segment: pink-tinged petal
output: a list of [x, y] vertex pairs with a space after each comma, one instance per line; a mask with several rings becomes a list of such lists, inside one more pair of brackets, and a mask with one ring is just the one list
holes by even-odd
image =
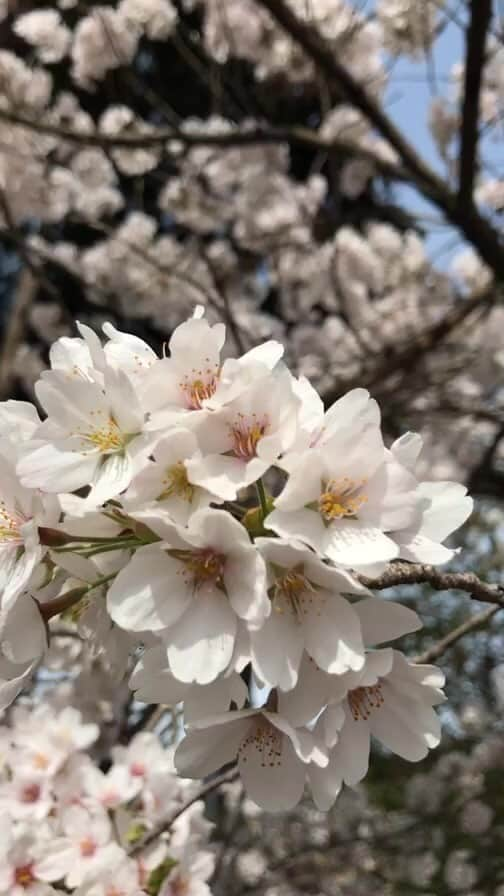
[[208, 684], [227, 668], [232, 657], [237, 624], [236, 616], [230, 607], [225, 595], [214, 590], [208, 590], [197, 595], [181, 618], [169, 633], [167, 652], [171, 669], [175, 677], [184, 682], [195, 682], [199, 684]]
[[422, 622], [416, 612], [401, 604], [380, 598], [370, 597], [353, 605], [354, 609], [360, 620], [363, 640], [366, 646], [373, 646], [402, 637], [406, 634], [419, 630], [422, 626]]
[[171, 558], [160, 548], [153, 545], [138, 550], [129, 563], [121, 570], [109, 589], [107, 596], [107, 611], [116, 624], [128, 631], [160, 631], [176, 623], [191, 602], [191, 592], [179, 573], [180, 564]]

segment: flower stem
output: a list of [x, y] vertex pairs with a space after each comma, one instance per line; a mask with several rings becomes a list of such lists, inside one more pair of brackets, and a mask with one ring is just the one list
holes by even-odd
[[260, 477], [256, 482], [256, 487], [260, 503], [261, 508], [262, 520], [264, 523], [264, 520], [268, 515], [270, 511], [268, 505], [266, 493], [263, 482]]
[[88, 593], [106, 583], [114, 578], [116, 573], [101, 577], [89, 585], [72, 589], [64, 593], [57, 598], [44, 604], [39, 604], [39, 609], [43, 619], [47, 622], [52, 618], [70, 609], [82, 599]]

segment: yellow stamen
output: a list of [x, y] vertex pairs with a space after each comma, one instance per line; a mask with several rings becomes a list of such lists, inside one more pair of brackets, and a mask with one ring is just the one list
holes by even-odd
[[177, 559], [182, 561], [183, 565], [181, 573], [185, 580], [192, 585], [195, 591], [205, 585], [212, 584], [224, 591], [224, 581], [223, 577], [226, 560], [225, 556], [208, 547], [200, 550], [172, 550], [168, 552]]
[[357, 516], [359, 510], [367, 500], [367, 496], [361, 493], [360, 490], [367, 480], [353, 480], [347, 477], [332, 479], [325, 484], [325, 489], [320, 496], [318, 502], [318, 509], [323, 518], [329, 522], [338, 519]]
[[268, 428], [268, 422], [266, 418], [259, 420], [254, 412], [248, 419], [242, 414], [238, 414], [236, 422], [230, 428], [230, 433], [233, 444], [233, 452], [239, 458], [245, 460], [249, 460], [257, 456], [257, 446], [259, 442], [264, 436]]
[[[213, 396], [217, 388], [219, 377], [219, 368], [209, 366], [203, 369], [199, 369], [193, 368], [190, 376], [186, 376], [178, 385], [184, 394], [186, 401], [189, 410], [202, 410], [203, 402]], [[210, 365], [210, 359], [206, 357], [205, 361]]]
[[195, 488], [188, 480], [186, 467], [182, 461], [180, 461], [166, 469], [162, 483], [165, 487], [159, 496], [157, 501], [161, 501], [174, 496], [179, 497], [189, 502], [193, 500]]
[[316, 589], [312, 584], [304, 575], [301, 568], [292, 569], [275, 581], [274, 589], [273, 605], [276, 612], [280, 613], [284, 613], [286, 608], [299, 619], [307, 613], [313, 602], [316, 596]]

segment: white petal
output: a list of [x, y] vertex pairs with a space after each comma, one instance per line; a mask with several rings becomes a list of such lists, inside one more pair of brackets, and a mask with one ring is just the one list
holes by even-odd
[[341, 790], [342, 786], [342, 772], [341, 767], [338, 761], [337, 755], [333, 755], [330, 759], [328, 766], [325, 768], [321, 768], [315, 765], [310, 765], [308, 769], [308, 781], [311, 789], [314, 802], [319, 810], [325, 812], [329, 810], [335, 801]]
[[289, 690], [295, 686], [298, 678], [298, 671], [304, 649], [304, 632], [293, 613], [287, 612], [280, 613], [274, 609], [261, 630], [251, 633], [252, 658], [254, 669], [263, 682], [271, 687], [279, 687], [283, 690]]
[[360, 620], [363, 640], [366, 646], [373, 646], [402, 637], [407, 634], [418, 630], [422, 627], [422, 623], [416, 612], [398, 603], [380, 598], [371, 597], [354, 604], [353, 607]]
[[211, 591], [205, 593], [199, 593], [184, 614], [170, 632], [167, 652], [173, 674], [182, 681], [206, 684], [212, 681], [228, 667], [232, 656], [237, 624], [237, 620], [224, 594]]
[[131, 631], [160, 631], [175, 623], [186, 609], [191, 600], [191, 594], [178, 572], [180, 565], [165, 554], [162, 549], [155, 546], [148, 546], [138, 550], [127, 566], [122, 569], [110, 587], [107, 597], [107, 609], [113, 621], [122, 628]]
[[329, 526], [325, 554], [333, 562], [356, 568], [377, 562], [386, 562], [398, 556], [398, 546], [380, 530], [366, 525], [357, 520], [341, 520]]
[[89, 484], [92, 480], [99, 461], [98, 453], [88, 454], [66, 450], [59, 447], [56, 443], [40, 445], [22, 458], [19, 463], [17, 470], [22, 484], [29, 488], [40, 488], [48, 492], [70, 492]]
[[267, 737], [255, 737], [252, 730], [239, 751], [238, 766], [243, 783], [249, 797], [263, 809], [267, 811], [286, 811], [296, 806], [303, 794], [306, 770], [305, 766], [299, 759], [289, 738], [279, 732], [272, 747], [268, 742]]
[[87, 499], [90, 504], [99, 505], [112, 498], [116, 497], [127, 488], [130, 483], [133, 473], [133, 468], [131, 459], [128, 453], [117, 453], [103, 459], [105, 460], [98, 469], [92, 485], [91, 491]]
[[306, 649], [321, 669], [332, 674], [342, 674], [349, 669], [358, 670], [364, 665], [364, 649], [358, 617], [353, 608], [345, 599], [335, 594], [318, 591], [304, 618], [306, 645]]
[[265, 518], [265, 526], [275, 532], [282, 537], [289, 539], [297, 539], [311, 546], [314, 550], [323, 551], [327, 536], [327, 531], [319, 514], [311, 510], [304, 508], [298, 511], [284, 512], [276, 509]]
[[239, 746], [251, 724], [249, 719], [231, 720], [227, 723], [211, 728], [190, 731], [176, 749], [174, 760], [175, 766], [179, 774], [183, 777], [203, 778], [236, 758]]
[[224, 571], [224, 580], [226, 591], [231, 605], [238, 616], [246, 621], [251, 629], [260, 626], [269, 615], [271, 610], [271, 606], [266, 589], [266, 569], [264, 561], [256, 549], [252, 548], [227, 558]]
[[370, 732], [368, 723], [364, 720], [353, 721], [350, 710], [347, 706], [345, 712], [347, 717], [342, 729], [335, 749], [342, 771], [343, 779], [347, 785], [353, 787], [363, 779], [367, 773], [369, 764], [370, 740]]

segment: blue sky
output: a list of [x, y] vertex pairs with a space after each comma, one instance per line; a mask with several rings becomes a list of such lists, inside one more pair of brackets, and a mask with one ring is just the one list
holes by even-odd
[[[449, 96], [453, 86], [448, 81], [453, 65], [465, 58], [465, 34], [456, 24], [449, 24], [435, 43], [432, 54], [431, 78], [428, 77], [428, 70], [425, 60], [416, 63], [401, 56], [393, 66], [385, 102], [388, 113], [399, 126], [420, 155], [442, 176], [446, 176], [446, 168], [438, 153], [428, 127], [428, 111], [431, 100], [437, 91], [440, 96]], [[463, 245], [462, 239], [449, 227], [438, 228], [434, 226], [427, 235], [427, 245], [431, 256], [441, 269], [448, 269], [454, 255], [458, 253]], [[438, 217], [437, 211], [414, 190], [404, 186], [398, 186], [395, 192], [400, 202], [418, 214]], [[485, 155], [491, 161], [501, 165], [504, 160], [504, 148], [502, 144], [485, 141]], [[464, 8], [462, 4], [460, 15], [462, 19]]]

